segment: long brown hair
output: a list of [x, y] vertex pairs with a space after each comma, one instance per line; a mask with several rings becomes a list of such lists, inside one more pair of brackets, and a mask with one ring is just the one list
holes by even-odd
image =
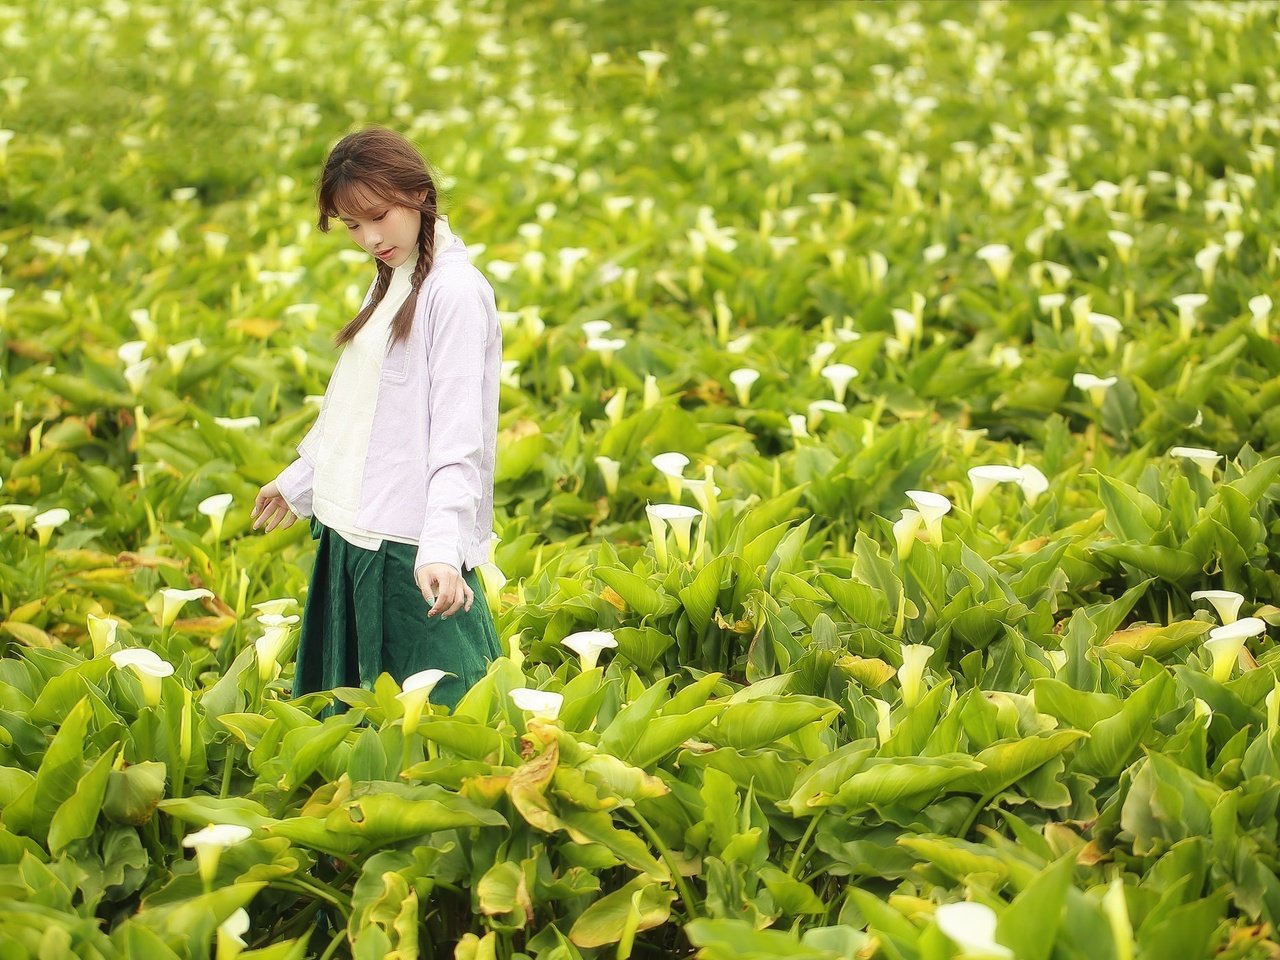
[[[410, 333], [420, 286], [433, 265], [437, 208], [437, 194], [435, 180], [418, 150], [403, 135], [379, 126], [372, 126], [346, 136], [329, 152], [317, 187], [318, 227], [322, 232], [329, 233], [331, 217], [368, 212], [368, 202], [392, 203], [418, 210], [422, 214], [418, 243], [418, 258], [411, 277], [409, 294], [393, 319], [389, 343], [405, 340]], [[370, 302], [337, 333], [334, 344], [340, 347], [353, 338], [372, 314], [387, 291], [394, 268], [379, 259], [376, 263], [377, 274]]]

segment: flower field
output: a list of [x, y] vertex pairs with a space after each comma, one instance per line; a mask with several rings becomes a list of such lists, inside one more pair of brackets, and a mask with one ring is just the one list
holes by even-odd
[[[606, 3], [593, 0], [68, 3], [16, 0], [0, 9], [0, 958], [91, 957], [828, 960], [1275, 960], [1280, 919], [1280, 237], [1275, 162], [1280, 129], [1279, 7], [1269, 2]], [[496, 291], [505, 342], [492, 561], [479, 569], [507, 653], [452, 712], [430, 703], [432, 676], [290, 699], [294, 649], [314, 553], [306, 522], [266, 534], [250, 530], [254, 495], [294, 457], [338, 357], [331, 338], [359, 307], [374, 264], [342, 235], [315, 229], [314, 184], [329, 146], [368, 122], [405, 132], [439, 170], [443, 210]]]

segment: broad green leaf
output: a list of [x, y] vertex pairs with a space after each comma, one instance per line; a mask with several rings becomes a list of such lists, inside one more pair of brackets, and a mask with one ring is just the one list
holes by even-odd
[[1077, 752], [1071, 764], [1073, 770], [1102, 777], [1115, 777], [1131, 762], [1147, 732], [1151, 727], [1166, 695], [1173, 686], [1173, 678], [1163, 671], [1137, 689], [1124, 703], [1117, 715], [1100, 721], [1089, 730], [1089, 740]]
[[585, 948], [600, 947], [621, 940], [629, 927], [633, 933], [654, 928], [667, 922], [676, 893], [641, 875], [633, 879], [621, 888], [591, 903], [575, 921], [569, 932], [569, 938], [575, 945]]
[[107, 752], [101, 755], [81, 778], [75, 792], [58, 807], [51, 820], [48, 837], [49, 851], [56, 855], [68, 846], [71, 842], [89, 837], [93, 832], [101, 811], [108, 780], [118, 748], [114, 744]]

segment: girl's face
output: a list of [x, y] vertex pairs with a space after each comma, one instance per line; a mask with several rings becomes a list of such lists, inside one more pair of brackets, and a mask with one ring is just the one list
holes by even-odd
[[340, 217], [353, 241], [360, 247], [392, 267], [401, 266], [413, 256], [417, 248], [422, 216], [419, 211], [394, 202], [370, 198], [370, 206], [358, 212], [340, 211]]

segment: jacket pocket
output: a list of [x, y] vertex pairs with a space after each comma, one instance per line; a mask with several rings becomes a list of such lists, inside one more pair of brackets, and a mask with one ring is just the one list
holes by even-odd
[[410, 353], [410, 344], [406, 341], [401, 341], [390, 346], [383, 359], [381, 374], [381, 380], [392, 382], [404, 382], [407, 378]]

